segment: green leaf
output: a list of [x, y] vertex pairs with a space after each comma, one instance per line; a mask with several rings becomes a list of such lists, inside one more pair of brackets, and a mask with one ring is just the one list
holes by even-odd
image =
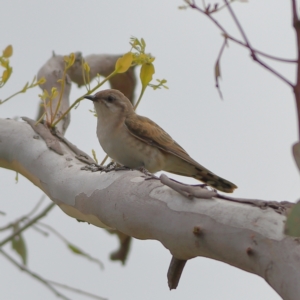
[[21, 91], [22, 92], [26, 92], [27, 89], [29, 85], [29, 82], [27, 82]]
[[68, 243], [67, 245], [68, 247], [74, 254], [81, 255], [92, 261], [97, 263], [100, 267], [101, 268], [103, 269], [104, 267], [102, 262], [95, 258], [94, 258], [88, 254], [79, 249], [78, 247], [72, 244]]
[[131, 66], [133, 58], [133, 56], [131, 52], [129, 52], [125, 54], [116, 61], [115, 67], [115, 71], [118, 73], [123, 73], [127, 71]]
[[74, 245], [70, 244], [67, 245], [68, 247], [73, 253], [81, 255], [84, 255], [84, 253], [78, 248]]
[[92, 154], [94, 159], [97, 164], [98, 164], [98, 161], [95, 150], [93, 148], [92, 150]]
[[3, 49], [3, 57], [8, 58], [11, 56], [12, 56], [13, 51], [13, 47], [10, 45], [8, 45], [5, 49], [4, 51]]
[[145, 89], [150, 82], [151, 82], [153, 74], [155, 73], [154, 65], [151, 63], [146, 63], [142, 65], [140, 73], [140, 77], [143, 89]]
[[285, 234], [291, 236], [296, 237], [300, 237], [300, 202], [298, 202], [291, 210], [287, 218], [286, 224], [285, 227]]
[[[12, 239], [12, 248], [21, 258], [24, 265], [28, 264], [27, 263], [27, 250], [25, 241], [23, 238], [21, 234], [17, 235]], [[18, 224], [17, 223], [14, 227], [14, 232], [18, 230], [19, 228]]]

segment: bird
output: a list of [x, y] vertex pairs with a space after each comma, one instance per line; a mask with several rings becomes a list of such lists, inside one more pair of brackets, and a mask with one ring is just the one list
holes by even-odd
[[143, 168], [154, 174], [159, 171], [165, 171], [183, 176], [192, 177], [222, 192], [231, 193], [238, 187], [229, 181], [218, 176], [201, 165], [189, 156], [189, 154], [166, 132], [158, 125], [148, 118], [137, 114], [128, 98], [124, 94], [114, 88], [100, 91], [93, 95], [85, 95], [84, 98], [92, 100], [97, 114], [97, 136], [101, 146], [108, 156], [121, 165], [134, 169]]

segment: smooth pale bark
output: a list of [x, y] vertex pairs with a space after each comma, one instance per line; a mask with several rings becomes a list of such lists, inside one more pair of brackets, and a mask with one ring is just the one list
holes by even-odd
[[83, 220], [100, 227], [112, 228], [139, 239], [154, 239], [160, 241], [176, 258], [184, 260], [202, 256], [218, 260], [263, 277], [284, 299], [299, 299], [300, 291], [300, 243], [298, 239], [285, 236], [283, 232], [286, 217], [269, 207], [261, 208], [252, 205], [232, 202], [217, 198], [207, 199], [188, 199], [162, 184], [159, 180], [145, 180], [142, 173], [135, 171], [121, 171], [104, 173], [81, 170], [86, 164], [76, 159], [72, 151], [61, 143], [65, 155], [60, 155], [48, 149], [43, 139], [38, 136], [27, 123], [6, 119], [0, 119], [0, 167], [11, 169], [20, 173], [41, 189], [66, 213], [72, 217]]

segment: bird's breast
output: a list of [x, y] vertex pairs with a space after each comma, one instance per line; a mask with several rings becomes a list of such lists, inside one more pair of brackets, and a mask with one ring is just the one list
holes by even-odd
[[161, 150], [146, 143], [140, 140], [132, 135], [124, 128], [121, 130], [106, 132], [102, 129], [98, 127], [97, 133], [99, 141], [103, 149], [108, 155], [112, 159], [125, 166], [132, 168], [136, 168], [145, 167], [149, 171], [153, 173], [164, 169], [165, 159], [165, 154]]

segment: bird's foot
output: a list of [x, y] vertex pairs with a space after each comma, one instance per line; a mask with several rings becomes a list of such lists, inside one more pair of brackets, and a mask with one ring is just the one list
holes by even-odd
[[101, 172], [108, 172], [116, 170], [118, 167], [117, 163], [113, 162], [110, 162], [109, 164], [105, 166], [96, 164], [90, 164], [85, 166], [80, 169], [84, 170], [88, 170], [94, 172], [100, 171]]
[[133, 170], [131, 168], [124, 166], [122, 166], [116, 163], [113, 163], [113, 165], [109, 166], [111, 163], [108, 165], [109, 167], [108, 171], [107, 169], [106, 172], [115, 171], [129, 170]]
[[106, 167], [96, 164], [91, 164], [87, 165], [81, 168], [81, 170], [92, 171], [90, 172], [104, 171], [102, 170]]
[[144, 174], [145, 176], [145, 180], [155, 179], [159, 179], [158, 177], [151, 173], [145, 168], [143, 167], [141, 167], [136, 170], [138, 170]]
[[113, 171], [116, 169], [117, 165], [117, 163], [113, 161], [111, 161], [111, 162], [107, 164], [107, 165], [103, 167], [102, 171], [107, 172], [105, 173]]

